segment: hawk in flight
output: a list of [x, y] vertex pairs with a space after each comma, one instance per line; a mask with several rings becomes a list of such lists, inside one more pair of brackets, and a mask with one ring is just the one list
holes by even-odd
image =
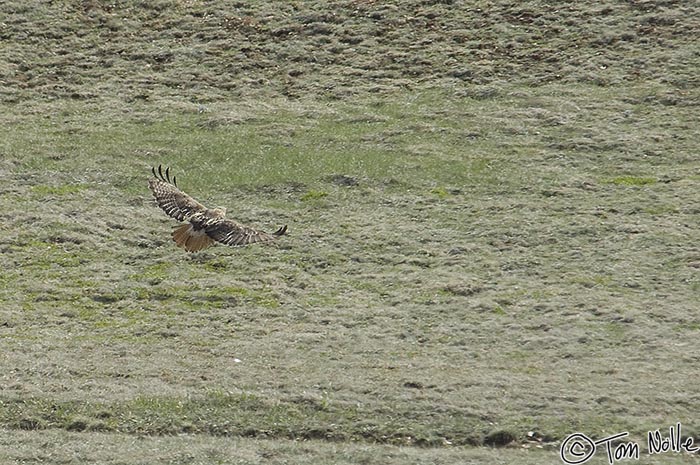
[[160, 164], [157, 169], [152, 168], [154, 179], [149, 179], [149, 187], [152, 192], [159, 207], [164, 210], [166, 214], [179, 221], [188, 222], [178, 227], [173, 231], [172, 236], [178, 247], [184, 248], [187, 252], [194, 252], [202, 250], [217, 242], [232, 246], [242, 246], [254, 243], [271, 241], [285, 234], [287, 230], [286, 225], [271, 234], [246, 226], [230, 219], [225, 218], [225, 209], [218, 208], [209, 209], [179, 189], [176, 184], [176, 176], [170, 177], [168, 167], [164, 173]]

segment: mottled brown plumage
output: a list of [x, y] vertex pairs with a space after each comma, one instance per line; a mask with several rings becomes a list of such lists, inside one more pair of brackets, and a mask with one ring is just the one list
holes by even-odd
[[169, 167], [163, 172], [160, 164], [157, 170], [152, 168], [154, 179], [149, 179], [149, 186], [159, 207], [165, 211], [170, 217], [187, 223], [176, 228], [173, 233], [173, 239], [179, 247], [183, 248], [189, 252], [195, 252], [206, 248], [217, 242], [232, 246], [242, 246], [259, 242], [269, 242], [286, 233], [287, 229], [286, 225], [271, 234], [261, 231], [226, 218], [224, 209], [209, 209], [179, 189], [174, 176], [170, 178]]

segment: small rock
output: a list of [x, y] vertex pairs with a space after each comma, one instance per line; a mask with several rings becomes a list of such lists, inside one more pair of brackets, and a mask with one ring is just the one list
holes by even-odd
[[349, 187], [352, 186], [357, 186], [359, 183], [357, 179], [353, 177], [341, 174], [337, 174], [330, 177], [330, 181], [336, 185]]

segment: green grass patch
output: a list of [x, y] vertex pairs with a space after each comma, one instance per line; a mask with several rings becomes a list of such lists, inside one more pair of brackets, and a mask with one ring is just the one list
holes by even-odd
[[75, 194], [85, 190], [89, 187], [83, 184], [67, 184], [65, 185], [56, 186], [44, 185], [36, 185], [31, 188], [33, 194], [38, 197], [55, 196], [65, 196]]
[[20, 249], [30, 254], [30, 258], [26, 266], [38, 270], [51, 270], [57, 267], [66, 268], [75, 268], [86, 262], [84, 254], [73, 248], [67, 249], [58, 244], [33, 239], [19, 246]]
[[436, 187], [432, 189], [431, 188], [430, 193], [436, 196], [440, 199], [445, 199], [449, 197], [450, 193], [443, 187]]
[[171, 269], [173, 268], [173, 264], [168, 262], [159, 263], [148, 265], [144, 268], [142, 272], [131, 275], [130, 279], [137, 281], [147, 281], [149, 284], [154, 285], [158, 284], [167, 279], [171, 274]]
[[29, 399], [18, 401], [2, 400], [0, 418], [3, 423], [14, 418], [19, 419], [15, 427], [21, 429], [50, 429], [57, 428], [69, 431], [105, 431], [132, 434], [159, 435], [196, 434], [306, 440], [315, 439], [354, 441], [366, 441], [402, 445], [443, 445], [448, 442], [454, 445], [477, 445], [490, 437], [472, 433], [467, 422], [454, 420], [440, 427], [441, 433], [434, 433], [435, 423], [428, 417], [415, 417], [408, 411], [387, 412], [383, 415], [368, 417], [364, 409], [331, 401], [326, 397], [306, 397], [281, 401], [271, 401], [250, 393], [238, 393], [212, 391], [195, 398], [185, 399], [178, 397], [139, 397], [127, 402], [112, 403], [76, 402], [51, 402], [41, 399]]
[[195, 286], [161, 284], [154, 286], [137, 288], [135, 295], [138, 300], [184, 306], [194, 309], [235, 307], [241, 305], [251, 304], [257, 306], [268, 308], [277, 308], [280, 304], [273, 294], [269, 291], [248, 289], [240, 287], [223, 285], [204, 288]]
[[324, 198], [328, 196], [328, 192], [323, 191], [311, 190], [302, 195], [299, 200], [306, 201], [304, 202], [319, 200]]

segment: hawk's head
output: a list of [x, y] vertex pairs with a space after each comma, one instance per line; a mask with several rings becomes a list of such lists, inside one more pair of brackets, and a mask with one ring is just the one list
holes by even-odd
[[219, 217], [224, 217], [226, 213], [226, 208], [222, 207], [217, 207], [212, 209], [211, 208], [211, 212], [216, 216]]

